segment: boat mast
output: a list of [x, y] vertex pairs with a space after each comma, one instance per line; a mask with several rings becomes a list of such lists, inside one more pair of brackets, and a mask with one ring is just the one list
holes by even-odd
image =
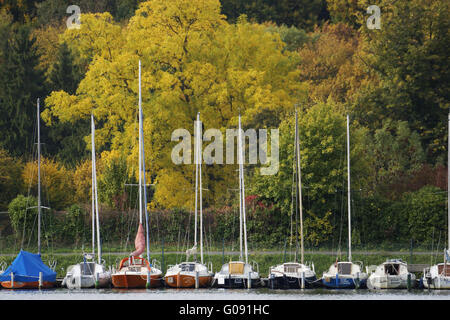
[[[93, 114], [91, 114], [91, 127], [92, 133], [91, 137], [92, 149], [92, 162], [93, 178], [94, 192], [93, 197], [95, 197], [95, 215], [96, 219], [97, 235], [97, 240], [98, 260], [98, 264], [101, 264], [101, 242], [100, 238], [99, 215], [98, 201], [97, 184], [96, 167], [95, 150], [95, 126]], [[93, 230], [94, 232], [94, 227]]]
[[40, 156], [41, 158], [40, 151], [40, 118], [39, 97], [37, 100], [37, 135], [38, 143], [37, 141], [38, 155], [38, 206], [37, 204], [38, 210], [38, 253], [40, 256], [41, 252], [41, 238], [40, 240], [41, 232], [41, 196], [40, 175], [40, 167], [41, 161]]
[[91, 197], [92, 203], [91, 217], [92, 221], [92, 254], [95, 255], [95, 176], [94, 178], [95, 170], [95, 163], [94, 136], [93, 118], [93, 114], [91, 112], [91, 148], [92, 158], [91, 162], [92, 182], [92, 193]]
[[244, 242], [245, 258], [245, 263], [248, 263], [248, 256], [247, 239], [246, 228], [245, 205], [245, 189], [244, 178], [243, 165], [244, 161], [243, 154], [242, 131], [241, 126], [241, 117], [239, 113], [239, 144], [240, 148], [239, 155], [239, 168], [240, 178], [241, 184], [240, 182], [241, 189], [240, 187], [241, 199], [242, 214], [243, 226]]
[[349, 126], [349, 116], [347, 113], [347, 163], [348, 183], [348, 234], [348, 240], [349, 252], [348, 254], [350, 263], [352, 261], [351, 252], [351, 201], [350, 196], [351, 198], [350, 183], [350, 147]]
[[201, 262], [203, 265], [203, 233], [202, 212], [202, 168], [201, 164], [202, 164], [201, 142], [201, 136], [202, 138], [201, 129], [201, 124], [199, 116], [200, 114], [198, 111], [197, 118], [197, 142], [198, 140], [197, 147], [198, 149], [197, 154], [198, 158], [199, 178], [199, 194], [200, 198], [199, 198], [200, 220], [200, 226], [199, 230], [200, 234], [200, 244]]
[[195, 150], [194, 154], [195, 170], [195, 192], [194, 225], [195, 225], [194, 232], [194, 249], [195, 247], [194, 258], [196, 262], [196, 260], [197, 254], [196, 256], [197, 238], [197, 223], [198, 225], [197, 219], [198, 197], [198, 176], [199, 154], [198, 156], [199, 150], [198, 146], [199, 142], [198, 140], [199, 130], [199, 114], [197, 114], [197, 119], [194, 123], [194, 129], [195, 133], [194, 135], [195, 139], [194, 144]]
[[[140, 178], [139, 183], [141, 184], [139, 188], [140, 190], [140, 222], [142, 225], [142, 199], [141, 195], [142, 191], [142, 187], [144, 188], [143, 192], [144, 198], [144, 205], [146, 224], [146, 246], [147, 260], [150, 261], [149, 236], [149, 227], [147, 205], [146, 187], [145, 168], [145, 156], [143, 134], [143, 117], [142, 106], [141, 83], [141, 62], [139, 59], [139, 130], [140, 146], [139, 150], [142, 152], [142, 156], [140, 155], [139, 163], [142, 170], [142, 183]], [[141, 178], [141, 170], [140, 172], [140, 176]]]
[[[305, 263], [304, 262], [304, 251], [303, 230], [303, 224], [302, 203], [302, 199], [301, 178], [300, 153], [299, 139], [298, 124], [298, 115], [296, 110], [295, 117], [296, 124], [295, 127], [295, 132], [296, 138], [295, 136], [296, 146], [297, 162], [298, 184], [299, 194], [299, 198], [300, 220], [300, 228], [301, 248], [301, 264]], [[298, 242], [298, 234], [297, 236], [297, 244]]]
[[141, 126], [141, 74], [141, 62], [139, 59], [139, 223], [142, 224], [142, 214], [143, 210], [142, 195], [142, 143], [141, 130], [140, 132]]
[[448, 169], [447, 176], [447, 234], [448, 238], [447, 243], [448, 249], [450, 249], [450, 202], [449, 204], [450, 198], [450, 112], [448, 115], [448, 139], [447, 153], [448, 151], [447, 160], [447, 171]]

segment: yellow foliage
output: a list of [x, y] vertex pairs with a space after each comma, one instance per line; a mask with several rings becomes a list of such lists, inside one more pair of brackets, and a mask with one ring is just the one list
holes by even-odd
[[[277, 122], [299, 101], [306, 97], [306, 87], [298, 81], [300, 73], [297, 53], [283, 52], [284, 45], [278, 34], [267, 32], [264, 26], [248, 22], [242, 17], [237, 24], [228, 24], [220, 13], [220, 2], [216, 0], [191, 1], [187, 0], [152, 0], [140, 4], [139, 8], [125, 27], [115, 23], [107, 13], [82, 15], [82, 28], [65, 31], [63, 38], [83, 60], [92, 61], [74, 96], [61, 92], [52, 92], [46, 100], [47, 109], [42, 115], [48, 123], [51, 114], [63, 121], [73, 121], [80, 118], [88, 118], [92, 112], [96, 120], [103, 125], [96, 127], [96, 147], [111, 145], [110, 150], [126, 156], [128, 165], [138, 167], [138, 61], [142, 60], [142, 101], [144, 117], [144, 135], [146, 167], [148, 174], [157, 178], [156, 196], [159, 204], [169, 208], [179, 203], [186, 204], [188, 200], [180, 200], [173, 191], [161, 197], [164, 182], [186, 189], [193, 176], [186, 167], [173, 164], [171, 158], [171, 149], [177, 144], [171, 141], [171, 134], [175, 129], [184, 128], [192, 133], [194, 120], [198, 111], [206, 129], [213, 128], [222, 130], [236, 128], [238, 112], [242, 112], [244, 125], [264, 110], [270, 110], [278, 118], [268, 120]], [[211, 202], [225, 193], [226, 182], [233, 178], [229, 169], [210, 168], [221, 189], [213, 188], [207, 196]], [[264, 123], [252, 124], [264, 127]]]
[[[63, 209], [67, 206], [73, 204], [74, 198], [73, 172], [67, 169], [62, 165], [50, 159], [45, 158], [41, 158], [41, 196], [42, 204], [46, 204], [53, 209], [58, 210]], [[37, 161], [30, 161], [25, 164], [23, 175], [24, 184], [37, 191], [38, 177], [38, 165]]]

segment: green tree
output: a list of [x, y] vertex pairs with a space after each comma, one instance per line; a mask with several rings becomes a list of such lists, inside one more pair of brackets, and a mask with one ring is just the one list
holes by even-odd
[[75, 204], [68, 208], [66, 214], [62, 228], [63, 236], [66, 239], [70, 239], [71, 241], [75, 241], [75, 246], [79, 246], [77, 245], [84, 240], [85, 230], [86, 226], [85, 222], [86, 218], [86, 213], [79, 205]]
[[[88, 135], [90, 131], [90, 121], [87, 119], [81, 119], [73, 123], [65, 123], [54, 117], [49, 121], [52, 125], [47, 128], [49, 141], [47, 151], [49, 154], [54, 155], [56, 159], [67, 165], [74, 166], [82, 159], [88, 156], [84, 137]], [[63, 90], [71, 94], [75, 94], [78, 85], [82, 78], [82, 70], [76, 63], [72, 53], [65, 42], [62, 42], [58, 51], [58, 56], [49, 76], [50, 86], [54, 91]]]
[[426, 157], [421, 143], [419, 134], [410, 128], [406, 121], [393, 121], [389, 119], [383, 122], [383, 127], [376, 130], [373, 136], [373, 140], [369, 144], [366, 149], [371, 161], [371, 171], [374, 176], [373, 183], [371, 187], [372, 191], [379, 192], [385, 196], [391, 198], [395, 198], [399, 196], [398, 192], [393, 187], [401, 180], [416, 173], [425, 163]]
[[441, 189], [431, 186], [427, 186], [415, 192], [408, 193], [404, 195], [403, 203], [404, 203], [403, 209], [404, 213], [403, 216], [408, 218], [404, 221], [408, 226], [408, 233], [411, 237], [411, 238], [420, 243], [427, 243], [436, 242], [440, 234], [441, 239], [446, 239], [447, 226], [446, 209], [446, 195]]
[[293, 26], [307, 30], [312, 30], [314, 26], [320, 24], [329, 19], [329, 14], [326, 7], [326, 0], [320, 0], [307, 1], [285, 0], [277, 1], [267, 0], [222, 0], [222, 13], [226, 16], [228, 21], [232, 23], [236, 22], [240, 15], [245, 14], [251, 20], [260, 23], [267, 21], [271, 21], [280, 25], [284, 24], [288, 26]]
[[12, 199], [16, 197], [22, 190], [23, 186], [22, 174], [23, 166], [20, 160], [12, 158], [4, 149], [0, 149], [0, 211], [4, 211], [7, 209], [8, 205]]
[[360, 57], [364, 62], [378, 77], [380, 81], [373, 83], [369, 90], [362, 91], [355, 103], [355, 112], [358, 112], [361, 122], [372, 128], [379, 128], [383, 120], [388, 117], [397, 120], [407, 121], [411, 129], [418, 132], [426, 149], [427, 162], [435, 163], [439, 157], [444, 155], [447, 130], [447, 116], [450, 105], [450, 89], [448, 85], [450, 81], [450, 71], [448, 67], [450, 59], [449, 46], [450, 48], [450, 20], [448, 16], [450, 6], [449, 2], [434, 0], [393, 1], [384, 1], [379, 5], [382, 10], [382, 24], [380, 30], [369, 30], [364, 24], [360, 29], [368, 48]]
[[9, 152], [12, 156], [21, 156], [32, 147], [33, 128], [36, 122], [36, 102], [38, 97], [44, 98], [45, 92], [45, 86], [43, 72], [37, 68], [39, 61], [39, 57], [36, 51], [35, 43], [35, 39], [30, 36], [30, 25], [15, 25], [12, 26], [8, 35], [8, 40], [4, 42], [2, 58], [3, 63], [0, 64], [0, 111], [2, 115], [0, 119], [0, 130], [5, 133], [0, 138], [0, 145]]
[[[343, 113], [337, 106], [329, 104], [318, 104], [299, 113], [299, 134], [301, 161], [302, 191], [305, 224], [308, 226], [310, 234], [304, 236], [315, 244], [328, 240], [331, 233], [339, 224], [338, 216], [343, 213], [339, 203], [346, 200], [346, 119]], [[280, 124], [280, 170], [275, 176], [262, 176], [255, 174], [250, 182], [249, 191], [269, 203], [275, 204], [283, 215], [288, 216], [294, 211], [291, 206], [292, 200], [294, 141], [294, 117], [290, 116]], [[368, 161], [361, 151], [365, 143], [366, 131], [356, 126], [351, 126], [351, 154], [352, 176], [352, 189], [358, 190], [367, 183], [367, 169]]]
[[29, 209], [28, 208], [37, 206], [37, 199], [31, 196], [27, 197], [19, 195], [11, 201], [8, 206], [8, 212], [10, 219], [11, 225], [15, 233], [17, 239], [20, 240], [24, 237], [25, 234], [32, 234], [32, 228], [37, 216], [37, 208]]

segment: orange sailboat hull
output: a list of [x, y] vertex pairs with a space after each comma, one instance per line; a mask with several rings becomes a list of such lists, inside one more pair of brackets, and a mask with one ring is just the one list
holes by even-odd
[[[138, 275], [134, 274], [125, 275], [122, 274], [118, 275], [112, 275], [112, 283], [114, 287], [119, 288], [146, 288], [147, 280], [147, 275]], [[155, 274], [154, 276], [150, 276], [150, 288], [161, 287], [161, 278]]]
[[[175, 275], [166, 276], [165, 278], [165, 282], [169, 287], [178, 288], [195, 288], [195, 276], [190, 275], [177, 274]], [[209, 287], [212, 280], [212, 276], [200, 276], [199, 279], [199, 287]]]
[[[38, 281], [32, 282], [26, 282], [14, 281], [13, 286], [11, 282], [12, 281], [4, 281], [0, 283], [2, 287], [8, 289], [38, 289], [39, 287], [39, 283]], [[42, 287], [40, 288], [51, 288], [55, 286], [54, 282], [43, 281]]]

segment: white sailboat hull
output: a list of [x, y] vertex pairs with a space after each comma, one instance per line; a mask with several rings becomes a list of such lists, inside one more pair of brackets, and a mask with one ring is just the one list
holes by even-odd
[[428, 285], [427, 279], [423, 279], [423, 284], [425, 288], [434, 289], [450, 289], [450, 276], [438, 276], [436, 277], [431, 279], [431, 283], [429, 284]]
[[[399, 275], [395, 276], [391, 275], [373, 275], [368, 278], [367, 283], [367, 287], [370, 289], [406, 289], [408, 286], [408, 275]], [[411, 273], [411, 283], [415, 282], [415, 275]]]
[[436, 265], [431, 266], [428, 272], [424, 272], [425, 275], [422, 279], [424, 287], [428, 289], [450, 289], [450, 263], [441, 263]]
[[98, 287], [101, 288], [109, 287], [111, 284], [111, 276], [110, 272], [106, 271], [103, 265], [91, 263], [79, 263], [79, 264], [68, 267], [68, 271], [63, 281], [62, 285], [67, 287], [69, 289], [94, 288], [96, 285], [96, 278], [98, 281]]

